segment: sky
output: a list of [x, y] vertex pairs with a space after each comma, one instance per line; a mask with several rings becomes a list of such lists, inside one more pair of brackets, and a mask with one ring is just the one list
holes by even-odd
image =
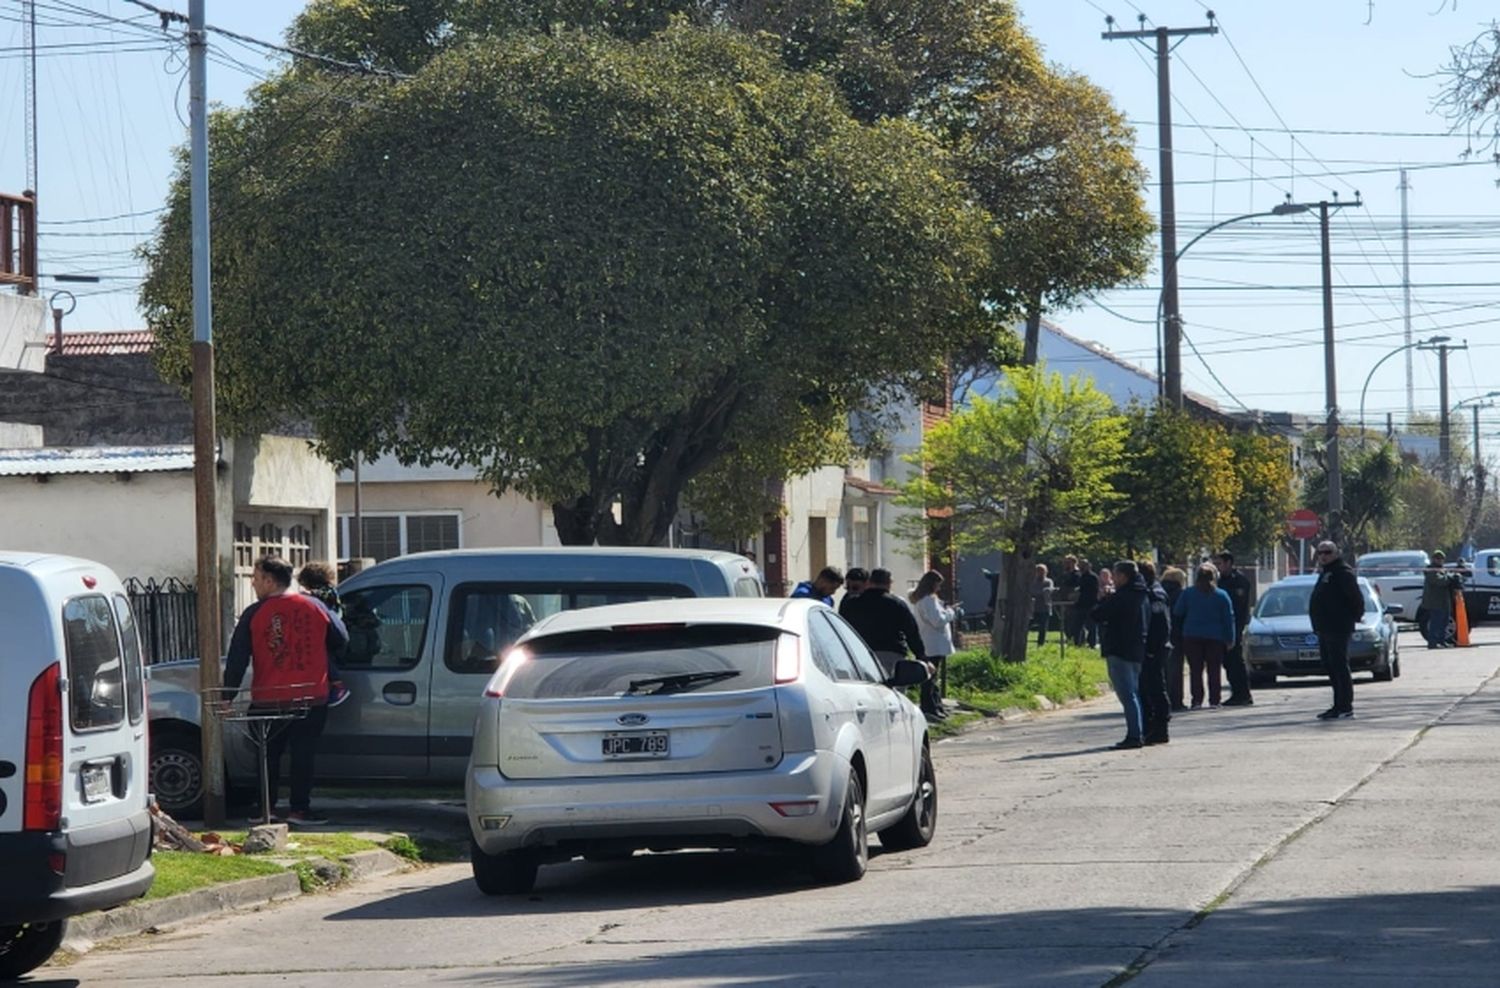
[[[1363, 200], [1334, 214], [1331, 230], [1339, 407], [1345, 422], [1356, 420], [1366, 378], [1365, 416], [1373, 423], [1407, 418], [1405, 354], [1379, 362], [1405, 342], [1399, 168], [1408, 167], [1412, 340], [1443, 334], [1469, 346], [1449, 357], [1450, 404], [1500, 389], [1500, 167], [1433, 108], [1451, 46], [1471, 40], [1489, 19], [1474, 0], [1136, 0], [1019, 0], [1023, 20], [1055, 64], [1093, 79], [1136, 127], [1137, 153], [1150, 174], [1148, 206], [1159, 211], [1155, 56], [1135, 41], [1101, 39], [1106, 13], [1131, 30], [1144, 12], [1147, 27], [1205, 26], [1212, 5], [1221, 34], [1185, 38], [1171, 62], [1179, 246], [1214, 223], [1291, 201]], [[68, 285], [77, 301], [68, 329], [137, 329], [144, 323], [134, 300], [143, 267], [133, 253], [153, 229], [187, 125], [186, 61], [179, 38], [161, 33], [155, 17], [125, 0], [38, 0], [39, 211], [42, 272], [99, 274], [98, 285]], [[1308, 214], [1237, 221], [1194, 244], [1179, 263], [1184, 331], [1183, 386], [1222, 405], [1323, 415], [1325, 403], [1317, 220]], [[1154, 319], [1160, 290], [1160, 248], [1144, 284], [1107, 291], [1076, 308], [1047, 314], [1059, 326], [1152, 370], [1157, 364]], [[21, 0], [0, 0], [0, 190], [19, 192], [25, 185]], [[233, 106], [279, 62], [274, 54], [213, 35], [209, 82], [211, 100]], [[277, 42], [303, 4], [294, 0], [207, 0], [209, 24]], [[1413, 409], [1428, 416], [1438, 413], [1437, 356], [1413, 352]], [[1500, 407], [1483, 411], [1484, 437], [1500, 441]], [[186, 11], [186, 0], [160, 0], [159, 5]], [[44, 276], [45, 294], [60, 287]]]

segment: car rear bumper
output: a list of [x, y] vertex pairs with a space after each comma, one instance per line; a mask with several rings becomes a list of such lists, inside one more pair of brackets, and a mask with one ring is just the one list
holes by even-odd
[[[1247, 657], [1250, 672], [1257, 675], [1272, 675], [1293, 677], [1306, 676], [1327, 676], [1320, 658], [1301, 658], [1295, 651], [1251, 649]], [[1383, 662], [1383, 653], [1378, 644], [1351, 644], [1349, 652], [1350, 671], [1372, 671]]]
[[[150, 857], [152, 824], [149, 814], [143, 810], [129, 816], [90, 827], [50, 833], [0, 833], [0, 925], [50, 921], [124, 903], [145, 894], [155, 876]], [[64, 856], [61, 875], [55, 869], [57, 855]]]
[[[759, 771], [555, 780], [511, 780], [492, 766], [472, 766], [466, 780], [466, 802], [471, 832], [482, 851], [493, 854], [530, 848], [561, 853], [597, 847], [627, 848], [730, 847], [769, 841], [789, 841], [811, 845], [827, 843], [838, 830], [850, 763], [832, 751], [786, 753], [777, 768]], [[805, 802], [816, 802], [808, 816], [785, 816], [771, 805]]]

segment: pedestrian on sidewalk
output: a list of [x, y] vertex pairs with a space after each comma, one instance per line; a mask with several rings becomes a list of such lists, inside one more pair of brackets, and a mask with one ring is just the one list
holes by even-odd
[[1081, 557], [1078, 561], [1078, 590], [1075, 608], [1078, 622], [1073, 644], [1096, 647], [1098, 639], [1098, 627], [1091, 615], [1100, 598], [1100, 581], [1098, 575], [1093, 572], [1089, 560]]
[[1207, 697], [1210, 709], [1215, 709], [1220, 705], [1222, 664], [1225, 653], [1235, 636], [1233, 606], [1229, 595], [1217, 586], [1218, 572], [1212, 564], [1205, 562], [1198, 567], [1194, 587], [1183, 591], [1173, 608], [1173, 618], [1182, 626], [1184, 650], [1189, 663], [1192, 709], [1200, 709], [1204, 700], [1204, 674], [1207, 673]]
[[799, 582], [789, 596], [793, 598], [810, 598], [819, 600], [830, 607], [834, 606], [832, 596], [844, 583], [844, 575], [838, 568], [829, 566], [822, 569], [813, 580]]
[[1070, 553], [1063, 558], [1061, 572], [1055, 583], [1054, 601], [1061, 606], [1061, 633], [1068, 642], [1074, 642], [1084, 617], [1078, 605], [1079, 581], [1078, 558]]
[[1445, 554], [1440, 550], [1435, 550], [1431, 555], [1431, 565], [1424, 570], [1423, 589], [1420, 604], [1422, 612], [1421, 630], [1430, 650], [1449, 647], [1449, 632], [1454, 610], [1453, 595], [1460, 582], [1457, 576], [1445, 570]]
[[[873, 652], [887, 677], [892, 675], [899, 660], [906, 658], [909, 650], [918, 661], [928, 662], [919, 627], [910, 607], [901, 598], [891, 594], [892, 575], [888, 569], [877, 568], [871, 571], [869, 582], [860, 594], [844, 601], [840, 613]], [[932, 719], [942, 719], [943, 713], [924, 689], [922, 696], [923, 711]]]
[[845, 575], [844, 592], [838, 606], [839, 613], [843, 615], [845, 605], [852, 599], [857, 597], [867, 587], [869, 579], [869, 572], [861, 567], [851, 567]]
[[1365, 603], [1353, 570], [1343, 559], [1337, 546], [1332, 541], [1323, 541], [1318, 545], [1317, 556], [1320, 566], [1320, 574], [1310, 596], [1308, 610], [1314, 632], [1318, 638], [1321, 658], [1332, 687], [1334, 705], [1317, 717], [1322, 720], [1346, 719], [1354, 716], [1352, 708], [1353, 689], [1348, 657], [1349, 642], [1356, 626], [1364, 612]]
[[1055, 588], [1053, 582], [1048, 575], [1048, 567], [1044, 564], [1036, 564], [1031, 589], [1034, 622], [1038, 630], [1037, 645], [1045, 644], [1047, 631], [1051, 620], [1053, 596]]
[[[1186, 668], [1186, 658], [1180, 621], [1172, 620], [1170, 646], [1165, 672], [1167, 694], [1173, 713], [1187, 710], [1184, 700], [1184, 680]], [[1169, 616], [1173, 610], [1178, 597], [1182, 594], [1187, 582], [1186, 572], [1176, 567], [1168, 567], [1161, 575], [1160, 582], [1166, 594]]]
[[939, 720], [946, 716], [940, 689], [942, 668], [948, 656], [955, 651], [950, 626], [962, 616], [962, 608], [945, 606], [939, 595], [945, 583], [942, 573], [930, 569], [921, 577], [909, 598], [920, 634], [921, 646], [927, 661], [933, 665], [934, 673], [921, 687], [921, 707], [930, 717], [935, 712]]
[[[336, 588], [337, 572], [331, 563], [323, 561], [313, 561], [305, 564], [298, 573], [297, 581], [304, 592], [322, 606], [347, 641], [349, 636], [343, 620], [343, 604]], [[328, 658], [330, 687], [328, 707], [337, 707], [348, 699], [350, 692], [342, 680], [338, 666], [343, 649], [336, 654], [331, 650]]]
[[1168, 726], [1171, 718], [1171, 708], [1166, 686], [1165, 673], [1171, 649], [1172, 620], [1166, 591], [1156, 577], [1155, 564], [1148, 559], [1138, 562], [1139, 573], [1148, 590], [1150, 610], [1145, 655], [1141, 669], [1140, 692], [1143, 720], [1143, 741], [1145, 745], [1166, 744], [1169, 740]]
[[1116, 590], [1096, 605], [1089, 616], [1100, 628], [1101, 651], [1106, 659], [1110, 682], [1121, 705], [1126, 722], [1126, 737], [1111, 747], [1117, 750], [1142, 748], [1144, 743], [1144, 722], [1140, 693], [1141, 668], [1146, 656], [1146, 647], [1150, 618], [1150, 599], [1146, 585], [1133, 561], [1123, 560], [1116, 563], [1113, 569]]
[[1230, 687], [1230, 697], [1224, 701], [1224, 706], [1243, 706], [1254, 705], [1244, 655], [1245, 636], [1251, 619], [1253, 586], [1247, 576], [1236, 568], [1233, 553], [1223, 549], [1215, 557], [1219, 573], [1218, 586], [1229, 595], [1232, 603], [1236, 639], [1226, 650], [1224, 667]]

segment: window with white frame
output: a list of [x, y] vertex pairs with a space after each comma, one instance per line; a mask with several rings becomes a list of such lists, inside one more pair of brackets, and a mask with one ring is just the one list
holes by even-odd
[[[419, 513], [364, 513], [362, 520], [362, 556], [380, 561], [409, 553], [460, 548], [462, 543], [460, 515], [455, 512], [423, 512]], [[350, 557], [352, 515], [340, 515], [338, 527], [338, 556], [342, 559]]]

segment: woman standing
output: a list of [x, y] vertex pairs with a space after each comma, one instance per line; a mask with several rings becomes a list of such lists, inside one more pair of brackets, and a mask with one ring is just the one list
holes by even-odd
[[961, 616], [961, 608], [951, 608], [944, 605], [938, 595], [945, 582], [941, 573], [930, 569], [919, 580], [909, 598], [921, 633], [923, 647], [928, 659], [934, 666], [934, 675], [921, 685], [921, 704], [924, 714], [940, 719], [946, 715], [942, 708], [938, 684], [946, 658], [955, 651], [949, 626]]
[[[1178, 712], [1188, 709], [1183, 699], [1184, 676], [1186, 661], [1180, 620], [1173, 620], [1170, 639], [1171, 649], [1168, 657], [1165, 677], [1168, 695], [1172, 712]], [[1187, 580], [1186, 573], [1179, 568], [1170, 567], [1161, 574], [1160, 582], [1166, 593], [1168, 609], [1172, 610], [1185, 587]]]
[[1222, 665], [1227, 649], [1233, 645], [1236, 635], [1232, 602], [1228, 594], [1217, 586], [1218, 571], [1211, 563], [1203, 563], [1197, 570], [1194, 588], [1182, 592], [1173, 608], [1173, 615], [1182, 626], [1183, 646], [1188, 660], [1191, 686], [1191, 707], [1196, 710], [1202, 706], [1204, 695], [1203, 673], [1207, 670], [1209, 707], [1216, 708], [1220, 705]]
[[1044, 644], [1051, 617], [1054, 588], [1054, 583], [1049, 577], [1046, 564], [1037, 564], [1031, 590], [1033, 609], [1033, 617], [1038, 629], [1038, 645]]

